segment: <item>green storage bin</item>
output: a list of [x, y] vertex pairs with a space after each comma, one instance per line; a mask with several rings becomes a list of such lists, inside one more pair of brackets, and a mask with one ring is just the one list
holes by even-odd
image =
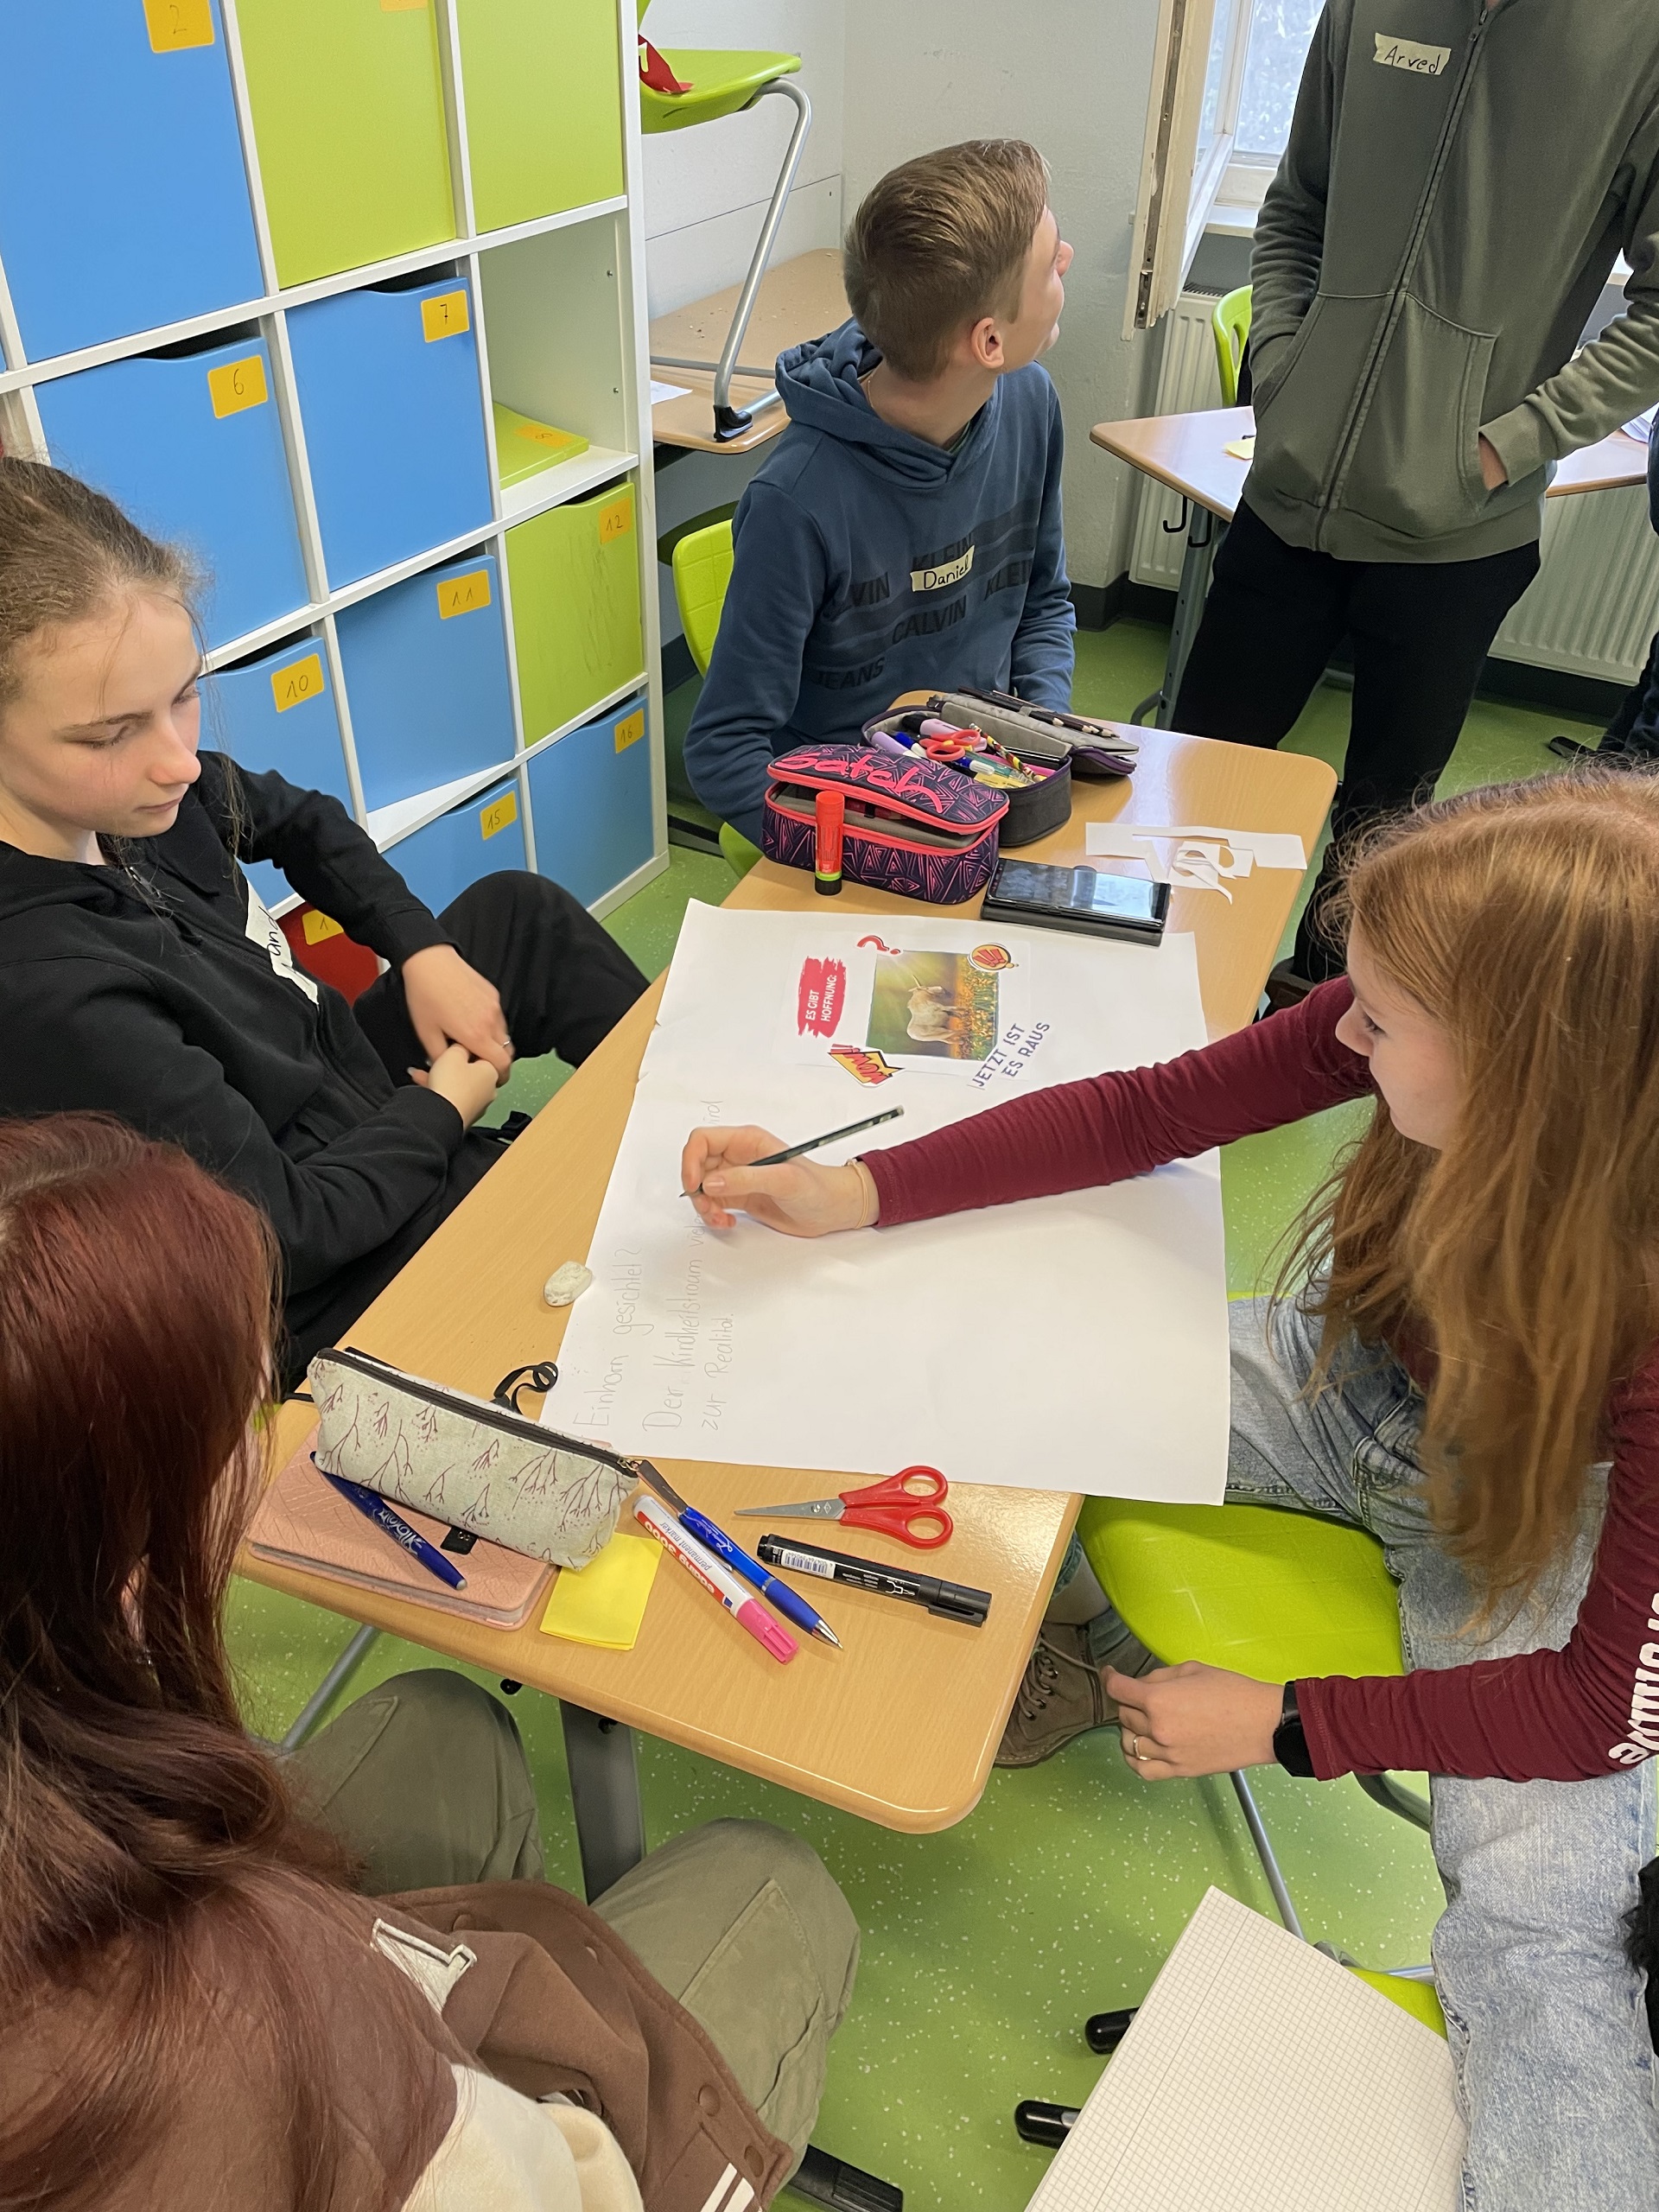
[[443, 89], [433, 0], [240, 0], [238, 13], [264, 191], [280, 283], [291, 286], [449, 239], [455, 235]]
[[525, 742], [532, 744], [577, 719], [642, 673], [644, 655], [634, 486], [625, 482], [550, 511], [507, 531], [506, 540], [516, 656]]
[[608, 0], [457, 0], [475, 226], [480, 233], [619, 195], [624, 191], [621, 92], [617, 10]]

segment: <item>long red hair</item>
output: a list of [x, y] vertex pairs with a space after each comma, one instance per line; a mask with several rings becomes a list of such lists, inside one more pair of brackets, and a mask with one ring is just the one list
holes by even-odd
[[263, 1936], [261, 1899], [298, 1891], [326, 1920], [343, 1866], [334, 1847], [296, 1817], [277, 1766], [241, 1729], [222, 1632], [223, 1597], [259, 1471], [251, 1422], [270, 1376], [275, 1249], [256, 1210], [178, 1153], [98, 1116], [0, 1123], [0, 2033], [26, 2037], [32, 2008], [73, 1996], [94, 2022], [56, 2076], [8, 2113], [0, 2149], [0, 2207], [94, 2205], [168, 2125], [215, 2021], [198, 1981], [203, 1929], [213, 1921], [216, 1958], [231, 1961], [239, 2012], [257, 2023], [256, 2069], [275, 2089], [291, 2171], [276, 2197], [306, 2212], [331, 2203], [342, 2154], [305, 1974]]
[[1469, 1569], [1481, 1617], [1531, 1591], [1564, 1554], [1578, 1526], [1589, 1465], [1609, 1453], [1608, 1398], [1659, 1342], [1659, 775], [1600, 769], [1478, 789], [1419, 810], [1376, 833], [1350, 868], [1343, 905], [1370, 956], [1395, 987], [1446, 1027], [1460, 1060], [1465, 1100], [1447, 1142], [1436, 1153], [1399, 1135], [1380, 1100], [1370, 1128], [1311, 1206], [1301, 1245], [1325, 1323], [1325, 1364], [1352, 1337], [1366, 1344], [1425, 1334], [1437, 1355], [1424, 1432], [1429, 1502], [1444, 1541]]

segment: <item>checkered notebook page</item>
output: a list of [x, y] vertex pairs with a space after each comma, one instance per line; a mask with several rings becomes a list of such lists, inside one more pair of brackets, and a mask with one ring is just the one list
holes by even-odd
[[1177, 1945], [1033, 2198], [1028, 2212], [1456, 2212], [1465, 2130], [1455, 2103], [1453, 2065], [1445, 2041], [1334, 1962], [1231, 1898], [1211, 1888]]

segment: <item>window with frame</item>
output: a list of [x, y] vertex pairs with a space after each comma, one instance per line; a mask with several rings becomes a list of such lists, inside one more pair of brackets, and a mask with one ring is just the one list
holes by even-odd
[[1160, 0], [1135, 234], [1125, 333], [1152, 327], [1178, 297], [1202, 234], [1217, 205], [1249, 210], [1259, 206], [1287, 140], [1298, 86], [1323, 0]]

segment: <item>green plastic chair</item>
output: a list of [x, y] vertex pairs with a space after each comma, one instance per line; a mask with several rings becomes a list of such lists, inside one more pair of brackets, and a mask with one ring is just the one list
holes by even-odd
[[1251, 325], [1252, 289], [1248, 283], [1228, 293], [1217, 301], [1211, 314], [1211, 326], [1217, 348], [1223, 404], [1230, 408], [1238, 404], [1238, 383], [1240, 369]]
[[[803, 88], [787, 80], [802, 67], [800, 55], [762, 51], [664, 48], [661, 54], [674, 78], [688, 89], [677, 94], [659, 92], [640, 82], [641, 127], [646, 135], [690, 129], [747, 111], [767, 95], [785, 98], [796, 108], [796, 122], [718, 361], [652, 355], [653, 365], [714, 372], [714, 435], [716, 442], [728, 442], [750, 426], [757, 406], [778, 404], [775, 396], [741, 409], [731, 406], [730, 386], [734, 373], [772, 378], [774, 369], [740, 365], [738, 359], [812, 122], [810, 103]], [[638, 21], [643, 23], [650, 0], [638, 0]]]
[[[1404, 1671], [1396, 1592], [1378, 1542], [1366, 1532], [1299, 1512], [1255, 1505], [1160, 1506], [1113, 1498], [1086, 1501], [1078, 1524], [1079, 1539], [1097, 1577], [1133, 1633], [1166, 1665], [1196, 1661], [1275, 1682], [1315, 1675], [1397, 1675]], [[1297, 1936], [1304, 1933], [1246, 1777], [1236, 1770], [1230, 1777], [1281, 1920]], [[1386, 1776], [1361, 1776], [1360, 1786], [1384, 1808], [1426, 1829], [1430, 1822], [1427, 1802]]]
[[[679, 537], [671, 548], [671, 560], [677, 601], [689, 650], [699, 673], [707, 672], [734, 564], [731, 519], [728, 516], [709, 525]], [[719, 840], [722, 854], [740, 878], [762, 856], [758, 848], [729, 823], [720, 824]]]
[[699, 673], [707, 673], [734, 563], [732, 524], [728, 518], [679, 537], [672, 548], [671, 559], [677, 602], [689, 650]]
[[[1081, 1510], [1077, 1534], [1090, 1566], [1132, 1632], [1166, 1665], [1195, 1661], [1280, 1682], [1313, 1675], [1387, 1675], [1404, 1672], [1396, 1592], [1379, 1543], [1366, 1532], [1302, 1513], [1262, 1506], [1181, 1507], [1090, 1498]], [[1444, 2018], [1429, 1968], [1370, 1971], [1344, 1957], [1341, 1962], [1410, 2015], [1444, 2036]], [[1236, 1770], [1230, 1776], [1281, 1918], [1293, 1935], [1306, 1939], [1246, 1777]], [[1386, 1776], [1355, 1777], [1375, 1801], [1425, 1829], [1430, 1823], [1427, 1802]], [[1085, 2024], [1085, 2037], [1097, 2051], [1110, 2050], [1127, 2014], [1098, 2015]]]

